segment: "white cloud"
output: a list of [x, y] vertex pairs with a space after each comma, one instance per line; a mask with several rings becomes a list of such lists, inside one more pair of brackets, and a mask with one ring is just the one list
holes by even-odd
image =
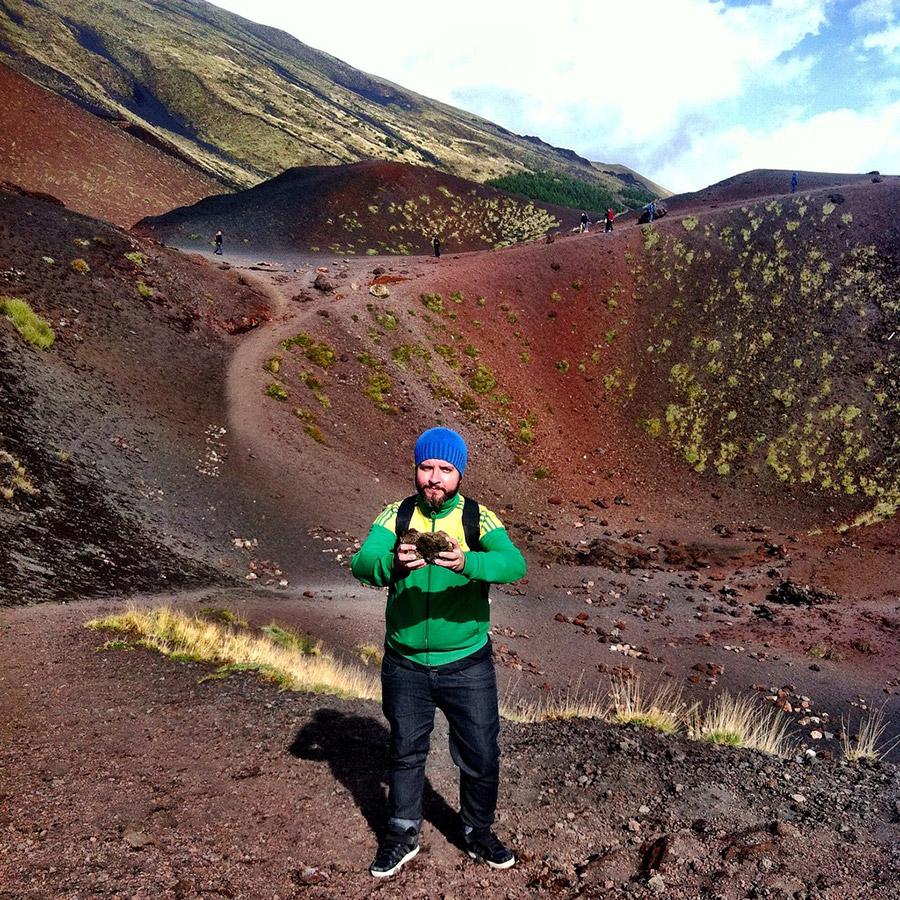
[[[536, 133], [557, 144], [570, 125], [589, 125], [594, 132], [615, 128], [624, 142], [648, 139], [672, 127], [686, 111], [738, 95], [748, 75], [768, 65], [823, 23], [825, 0], [780, 0], [743, 7], [730, 7], [720, 0], [644, 0], [637, 8], [631, 0], [590, 1], [558, 0], [535, 21], [518, 4], [457, 0], [452, 9], [429, 17], [418, 3], [396, 0], [374, 4], [369, 0], [344, 0], [340, 16], [354, 28], [336, 28], [328, 6], [286, 7], [270, 0], [222, 0], [221, 5], [279, 24], [307, 44], [340, 57], [352, 65], [454, 106], [478, 100], [478, 108], [466, 107], [520, 133]], [[514, 122], [489, 98], [489, 90], [506, 99], [518, 98]], [[670, 48], [677, 36], [677, 51]]]
[[881, 79], [870, 89], [871, 102], [869, 107], [873, 109], [888, 106], [895, 102], [900, 95], [900, 76]]
[[896, 51], [900, 45], [900, 25], [898, 25], [880, 32], [868, 35], [863, 39], [863, 45], [868, 49], [878, 49], [883, 50], [886, 54], [890, 54]]
[[867, 114], [845, 108], [820, 114], [803, 121], [792, 121], [773, 131], [754, 131], [744, 126], [733, 127], [708, 136], [689, 153], [659, 172], [656, 181], [673, 190], [694, 190], [744, 171], [761, 168], [849, 173], [859, 173], [876, 169], [883, 172], [900, 172], [900, 101]]
[[798, 86], [809, 82], [814, 68], [819, 62], [814, 56], [808, 55], [801, 57], [796, 57], [783, 61], [777, 61], [760, 73], [763, 80], [770, 85], [781, 86]]
[[[535, 134], [549, 142], [594, 158], [615, 159], [616, 148], [662, 147], [675, 140], [686, 119], [715, 116], [715, 105], [741, 96], [750, 81], [784, 84], [807, 77], [815, 61], [779, 59], [824, 22], [824, 2], [784, 0], [742, 8], [704, 0], [644, 0], [639, 9], [641, 32], [639, 43], [626, 37], [634, 33], [635, 6], [629, 2], [586, 3], [563, 0], [536, 27], [493, 6], [485, 13], [479, 0], [460, 0], [439, 35], [426, 29], [392, 43], [389, 54], [377, 40], [368, 42], [369, 52], [380, 54], [357, 64], [426, 95], [469, 110], [522, 134]], [[425, 50], [405, 55], [402, 48], [408, 42]], [[677, 35], [677, 52], [670, 49]]]

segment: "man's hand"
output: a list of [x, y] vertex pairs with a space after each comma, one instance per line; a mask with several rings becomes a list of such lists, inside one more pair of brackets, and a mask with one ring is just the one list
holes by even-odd
[[395, 553], [393, 569], [395, 577], [399, 580], [403, 579], [412, 571], [426, 566], [426, 561], [417, 555], [416, 545], [407, 543], [399, 545]]
[[458, 574], [462, 574], [465, 563], [465, 553], [462, 549], [458, 541], [452, 537], [448, 536], [451, 546], [451, 550], [447, 551], [442, 551], [436, 556], [434, 561], [436, 565], [450, 569]]

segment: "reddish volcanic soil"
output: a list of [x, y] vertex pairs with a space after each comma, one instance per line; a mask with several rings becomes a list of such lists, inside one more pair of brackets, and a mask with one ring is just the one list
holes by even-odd
[[0, 64], [0, 181], [35, 193], [49, 195], [73, 209], [128, 228], [144, 216], [158, 214], [228, 190], [224, 186], [199, 172], [192, 166], [136, 138], [113, 123], [106, 122]]
[[[0, 596], [0, 654], [4, 660], [0, 725], [0, 898], [369, 897], [521, 898], [531, 896], [722, 898], [893, 898], [899, 865], [900, 778], [893, 764], [841, 764], [841, 717], [855, 730], [869, 708], [884, 706], [895, 735], [900, 602], [896, 581], [897, 523], [810, 536], [811, 525], [850, 509], [786, 489], [742, 488], [695, 473], [597, 399], [596, 381], [561, 377], [557, 361], [578, 358], [587, 321], [601, 333], [620, 317], [646, 314], [629, 301], [630, 255], [640, 255], [641, 232], [626, 218], [609, 234], [570, 235], [497, 253], [362, 259], [288, 254], [188, 256], [30, 199], [0, 195], [2, 293], [25, 297], [58, 328], [58, 342], [48, 355], [25, 348], [4, 325], [2, 444], [48, 487], [0, 511], [14, 541], [2, 560], [20, 579]], [[410, 445], [419, 431], [438, 422], [460, 429], [471, 450], [465, 489], [499, 514], [528, 558], [528, 578], [493, 590], [493, 640], [502, 693], [509, 705], [606, 687], [612, 674], [673, 686], [688, 702], [707, 701], [724, 688], [785, 708], [796, 750], [787, 760], [589, 720], [502, 725], [502, 794], [497, 828], [520, 855], [516, 868], [499, 874], [472, 863], [459, 851], [454, 774], [441, 722], [432, 746], [423, 852], [396, 878], [375, 884], [366, 871], [383, 825], [386, 727], [376, 704], [280, 691], [251, 674], [208, 680], [209, 667], [166, 660], [145, 650], [97, 652], [106, 638], [83, 628], [85, 620], [133, 602], [231, 610], [257, 627], [275, 621], [314, 634], [339, 654], [382, 639], [383, 594], [353, 582], [347, 561], [382, 505], [410, 491]], [[395, 349], [435, 340], [461, 347], [457, 369], [435, 367], [444, 383], [484, 361], [511, 396], [512, 422], [537, 410], [532, 446], [510, 440], [510, 425], [487, 405], [473, 411], [432, 387], [424, 361]], [[372, 371], [359, 357], [374, 356], [392, 380], [387, 413], [366, 392]], [[303, 332], [335, 349], [335, 361], [322, 372], [290, 340]], [[421, 294], [440, 293], [453, 318], [427, 320]], [[84, 495], [94, 512], [71, 533], [62, 521]], [[618, 311], [588, 300], [617, 283], [626, 286]], [[75, 237], [92, 273], [80, 281], [67, 266]], [[323, 432], [324, 445], [312, 440], [294, 410], [306, 411]], [[287, 403], [265, 395], [276, 374], [288, 393]], [[624, 341], [603, 349], [611, 367], [629, 348]], [[125, 266], [125, 252], [145, 254], [144, 263]], [[369, 293], [376, 280], [387, 286], [387, 299]], [[538, 463], [554, 477], [535, 481]], [[785, 581], [795, 593], [771, 595]]]

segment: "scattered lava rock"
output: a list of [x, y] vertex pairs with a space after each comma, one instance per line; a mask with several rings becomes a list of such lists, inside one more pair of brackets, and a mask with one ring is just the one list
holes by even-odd
[[766, 599], [770, 602], [789, 605], [807, 607], [836, 602], [838, 598], [833, 592], [823, 589], [813, 588], [808, 585], [801, 586], [789, 579], [782, 581], [767, 594]]
[[313, 287], [318, 290], [325, 292], [331, 292], [335, 290], [335, 284], [327, 274], [323, 273], [319, 273], [314, 280]]
[[555, 562], [573, 565], [598, 566], [616, 571], [624, 571], [635, 568], [646, 568], [654, 556], [648, 551], [636, 546], [605, 538], [597, 538], [589, 543], [572, 547], [565, 544], [551, 545], [547, 550], [547, 555]]

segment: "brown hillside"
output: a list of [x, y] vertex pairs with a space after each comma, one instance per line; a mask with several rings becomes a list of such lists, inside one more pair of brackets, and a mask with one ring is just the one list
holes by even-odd
[[[672, 212], [649, 230], [631, 227], [627, 218], [613, 234], [568, 235], [495, 254], [453, 255], [478, 243], [444, 237], [442, 248], [452, 256], [422, 270], [423, 260], [390, 263], [398, 283], [383, 286], [384, 298], [368, 298], [368, 315], [361, 321], [356, 303], [343, 303], [328, 312], [326, 334], [340, 330], [397, 372], [390, 355], [413, 353], [406, 367], [442, 373], [453, 398], [469, 396], [489, 407], [493, 390], [479, 396], [469, 382], [481, 363], [494, 373], [501, 402], [488, 416], [502, 419], [513, 450], [550, 470], [553, 483], [578, 500], [584, 473], [571, 473], [576, 459], [588, 459], [594, 475], [621, 466], [634, 470], [635, 491], [658, 498], [659, 470], [672, 467], [672, 450], [690, 457], [697, 448], [659, 440], [668, 408], [686, 388], [670, 375], [673, 366], [696, 367], [698, 343], [724, 347], [714, 366], [690, 378], [711, 397], [731, 395], [720, 429], [730, 429], [742, 447], [756, 435], [752, 427], [769, 418], [772, 433], [792, 423], [801, 391], [812, 404], [824, 358], [829, 378], [845, 408], [865, 409], [880, 394], [885, 414], [865, 438], [871, 441], [866, 465], [885, 464], [881, 487], [895, 484], [890, 444], [895, 412], [888, 339], [897, 314], [894, 264], [897, 229], [888, 213], [898, 183], [846, 175], [838, 192], [839, 176], [809, 176], [827, 187], [791, 195], [766, 193], [779, 179], [767, 171], [740, 178], [756, 201], [707, 212], [680, 197], [666, 202]], [[427, 253], [435, 221], [454, 215], [474, 222], [483, 208], [467, 205], [504, 196], [418, 167], [366, 162], [352, 166], [297, 170], [249, 191], [218, 197], [140, 224], [141, 229], [179, 247], [191, 247], [190, 234], [210, 235], [221, 222], [229, 258], [278, 260], [286, 272], [311, 258], [331, 262], [323, 248], [308, 252], [319, 228], [345, 238], [332, 243], [332, 254], [349, 254], [338, 269], [350, 267], [353, 253], [397, 239], [405, 224], [410, 244]], [[770, 515], [773, 494], [785, 494], [784, 521], [794, 521], [804, 485], [821, 480], [790, 478], [746, 451], [731, 454], [728, 467], [703, 448], [708, 464], [694, 466], [699, 474], [716, 471], [716, 490], [763, 495]], [[374, 275], [347, 286], [340, 271], [328, 274], [336, 296], [348, 299], [364, 291]], [[854, 492], [839, 491], [824, 504], [862, 501], [871, 496], [857, 486]], [[710, 187], [703, 197], [724, 203], [732, 186]], [[652, 475], [633, 466], [637, 446], [641, 461], [655, 460]], [[523, 419], [533, 443], [516, 441]], [[417, 363], [437, 345], [439, 359]], [[668, 505], [685, 491], [664, 491]], [[777, 352], [786, 337], [795, 353]], [[757, 388], [772, 379], [774, 395]], [[469, 233], [481, 235], [485, 226], [476, 223]], [[746, 354], [757, 343], [768, 352]], [[378, 331], [378, 347], [366, 347]], [[869, 380], [857, 374], [870, 367]]]
[[443, 254], [499, 247], [544, 237], [548, 232], [577, 227], [579, 211], [538, 203], [429, 168], [381, 161], [368, 161], [349, 165], [296, 168], [246, 191], [207, 198], [197, 204], [143, 220], [136, 230], [188, 251], [202, 245], [221, 228], [232, 256], [266, 257], [272, 254], [311, 258], [322, 255], [390, 255], [431, 254], [433, 237], [439, 237]]
[[194, 168], [132, 136], [110, 122], [93, 115], [0, 64], [0, 182], [54, 197], [71, 209], [127, 227], [145, 216], [159, 214], [178, 206], [191, 204], [211, 194], [223, 192], [226, 188]]
[[[792, 170], [751, 170], [750, 171], [736, 175], [695, 192], [681, 194], [666, 200], [667, 205], [671, 205], [673, 209], [690, 208], [708, 204], [738, 204], [789, 193], [792, 176]], [[829, 173], [798, 171], [798, 184], [797, 191], [801, 196], [810, 191], [820, 192], [824, 189], [853, 184], [878, 183], [883, 179], [877, 171], [866, 174]]]

